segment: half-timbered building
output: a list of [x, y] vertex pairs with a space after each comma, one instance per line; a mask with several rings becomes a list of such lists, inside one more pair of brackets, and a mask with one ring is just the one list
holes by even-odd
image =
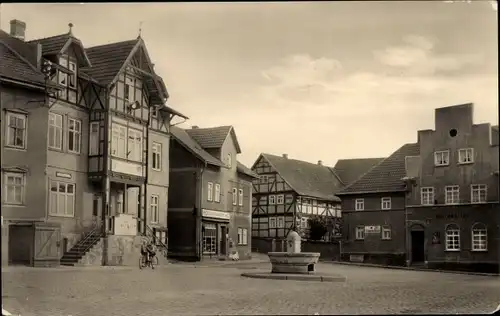
[[171, 183], [169, 191], [168, 218], [169, 256], [186, 260], [201, 260], [209, 258], [226, 258], [237, 253], [239, 258], [249, 258], [251, 250], [251, 238], [249, 238], [251, 226], [251, 205], [252, 189], [251, 182], [256, 176], [252, 171], [237, 160], [237, 155], [242, 153], [233, 126], [220, 126], [222, 127], [182, 129], [177, 127], [171, 127], [172, 135], [170, 157], [170, 175]]
[[286, 154], [279, 156], [262, 153], [253, 165], [252, 170], [260, 176], [254, 180], [253, 185], [252, 237], [281, 238], [286, 236], [292, 228], [301, 231], [303, 237], [307, 237], [307, 232], [309, 227], [308, 222], [311, 216], [324, 216], [333, 225], [329, 225], [332, 229], [325, 235], [327, 239], [339, 234], [338, 228], [341, 215], [340, 199], [334, 194], [355, 178], [360, 176], [380, 159], [351, 159], [338, 161], [339, 174], [343, 175], [343, 180], [333, 168], [326, 166], [320, 161], [316, 164], [289, 158]]
[[[151, 234], [164, 240], [167, 221], [169, 127], [173, 116], [186, 117], [165, 105], [169, 96], [163, 80], [155, 72], [143, 39], [139, 37], [133, 40], [87, 48], [73, 35], [71, 23], [68, 32], [60, 35], [29, 41], [19, 40], [19, 54], [23, 53], [23, 48], [34, 47], [43, 60], [50, 62], [51, 72], [50, 81], [62, 88], [47, 101], [47, 115], [34, 118], [28, 117], [38, 127], [28, 132], [36, 134], [38, 139], [27, 146], [33, 146], [33, 155], [44, 159], [34, 163], [42, 163], [45, 169], [43, 175], [19, 177], [25, 181], [20, 189], [28, 198], [28, 192], [36, 193], [36, 197], [31, 201], [20, 198], [11, 202], [23, 209], [28, 202], [34, 204], [33, 212], [15, 212], [18, 217], [40, 220], [53, 226], [40, 243], [44, 245], [44, 250], [25, 250], [22, 261], [32, 261], [39, 256], [47, 256], [47, 261], [73, 264], [86, 260], [86, 253], [96, 248], [97, 258], [92, 264], [136, 264], [140, 235]], [[12, 21], [11, 36], [20, 29], [24, 32], [25, 24]], [[7, 184], [5, 192], [18, 192]], [[11, 229], [15, 236], [24, 234]]]

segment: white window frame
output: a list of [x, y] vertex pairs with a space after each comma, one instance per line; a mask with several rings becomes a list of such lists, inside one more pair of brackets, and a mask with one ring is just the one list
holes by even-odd
[[268, 199], [269, 201], [269, 205], [275, 205], [276, 203], [276, 199], [275, 195], [269, 195], [269, 199]]
[[115, 157], [123, 158], [123, 159], [127, 158], [127, 148], [128, 140], [127, 131], [127, 127], [116, 123], [112, 123], [112, 130], [111, 155]]
[[[24, 205], [25, 201], [26, 187], [26, 174], [19, 172], [4, 172], [4, 196], [3, 200], [6, 205]], [[11, 200], [9, 199], [10, 195], [8, 193], [11, 188], [14, 192], [14, 198], [16, 195], [15, 193], [18, 189], [20, 192], [20, 200], [15, 199]], [[8, 179], [11, 178], [14, 183], [10, 183], [12, 182]]]
[[158, 142], [152, 142], [152, 169], [156, 171], [161, 171], [162, 165], [161, 161], [162, 159], [162, 144]]
[[392, 231], [390, 226], [386, 225], [384, 225], [383, 227], [382, 225], [381, 238], [383, 240], [391, 240], [392, 238]]
[[226, 157], [228, 169], [229, 168], [233, 167], [232, 166], [232, 157], [231, 153], [228, 153]]
[[248, 232], [247, 228], [238, 227], [238, 245], [247, 245], [248, 243]]
[[[72, 153], [79, 154], [80, 154], [81, 150], [81, 146], [82, 142], [81, 143], [82, 127], [82, 121], [74, 118], [68, 117], [68, 141], [67, 143], [68, 151]], [[71, 149], [70, 148], [70, 138], [73, 142], [73, 146], [77, 146], [75, 148]], [[71, 127], [71, 123], [73, 123], [73, 127]]]
[[[10, 112], [6, 112], [6, 146], [19, 149], [27, 149], [27, 115], [23, 114]], [[11, 118], [15, 118], [16, 126], [12, 127], [10, 122]], [[22, 135], [20, 138], [16, 138], [16, 133], [22, 130]], [[16, 139], [22, 139], [22, 145], [16, 145]], [[17, 126], [17, 121], [22, 120], [22, 126], [20, 127]]]
[[462, 148], [458, 150], [458, 163], [461, 164], [467, 164], [474, 163], [474, 149], [472, 148]]
[[151, 219], [151, 223], [158, 223], [159, 221], [159, 195], [153, 194], [152, 193], [150, 200]]
[[[49, 124], [48, 143], [48, 147], [52, 149], [61, 150], [62, 150], [63, 146], [63, 115], [61, 114], [56, 113], [52, 112], [49, 112]], [[59, 143], [57, 137], [59, 134]], [[53, 134], [51, 138], [51, 130]], [[53, 144], [51, 144], [51, 141], [53, 141]]]
[[238, 192], [238, 204], [239, 206], [243, 206], [243, 189], [239, 189]]
[[[72, 183], [55, 180], [49, 179], [49, 216], [66, 217], [74, 217], [75, 213], [75, 209], [76, 203], [75, 199], [76, 195], [75, 193], [76, 189], [75, 183]], [[59, 210], [60, 202], [61, 197], [63, 200], [64, 210]], [[72, 212], [68, 212], [68, 205], [72, 205]], [[69, 187], [73, 187], [73, 192], [69, 194]], [[61, 186], [64, 186], [64, 192], [59, 191]], [[56, 191], [52, 190], [53, 185], [56, 185]], [[53, 197], [55, 197], [55, 207], [54, 204]]]
[[282, 194], [278, 195], [276, 197], [276, 204], [284, 204], [284, 195]]
[[358, 211], [363, 211], [364, 209], [364, 199], [362, 198], [358, 198], [360, 199], [355, 199], [355, 210]]
[[284, 217], [280, 217], [282, 216], [278, 217], [277, 218], [277, 228], [284, 228], [285, 226], [285, 221]]
[[381, 200], [381, 209], [384, 210], [390, 210], [392, 206], [392, 202], [391, 197], [382, 197]]
[[450, 205], [454, 205], [459, 204], [460, 200], [460, 193], [459, 186], [457, 185], [453, 185], [449, 186], [445, 186], [445, 204]]
[[482, 203], [486, 203], [487, 201], [487, 185], [483, 184], [472, 184], [471, 187], [471, 203], [477, 204]]
[[89, 155], [98, 155], [99, 153], [99, 130], [100, 126], [99, 122], [91, 122], [89, 128]]
[[445, 229], [445, 250], [448, 251], [460, 251], [460, 229], [458, 225], [454, 224], [448, 224]]
[[446, 151], [438, 151], [434, 152], [434, 162], [435, 166], [448, 166], [450, 163], [450, 151], [448, 150], [444, 150]]
[[[126, 76], [124, 79], [124, 99], [129, 102], [134, 101], [134, 88], [135, 90], [134, 78], [133, 78]], [[127, 92], [127, 88], [128, 86], [128, 90]]]
[[488, 251], [488, 234], [486, 225], [485, 225], [481, 223], [475, 223], [472, 227], [471, 231], [472, 237], [471, 239], [472, 243], [472, 251], [479, 252], [483, 252]]
[[232, 191], [232, 202], [235, 207], [238, 203], [237, 188], [233, 188]]
[[355, 229], [355, 239], [358, 240], [364, 240], [365, 238], [365, 227], [363, 226], [356, 226]]
[[213, 201], [213, 184], [212, 182], [208, 182], [207, 187], [207, 201]]
[[217, 183], [215, 185], [215, 193], [214, 200], [215, 202], [220, 203], [221, 194], [221, 190], [220, 185], [221, 184]]
[[68, 61], [68, 69], [73, 73], [68, 76], [68, 87], [73, 88], [71, 89], [76, 89], [76, 77], [77, 79], [76, 72], [76, 63], [72, 61]]
[[421, 205], [434, 205], [435, 199], [435, 191], [434, 187], [422, 187], [421, 190]]
[[138, 162], [142, 162], [143, 154], [143, 135], [142, 131], [134, 129], [129, 128], [128, 130], [127, 141], [127, 159], [130, 160]]
[[277, 228], [277, 221], [276, 217], [269, 217], [269, 227], [270, 229], [274, 229]]

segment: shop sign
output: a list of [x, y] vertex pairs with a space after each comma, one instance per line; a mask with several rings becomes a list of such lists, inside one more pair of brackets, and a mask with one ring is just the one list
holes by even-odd
[[230, 220], [230, 214], [225, 212], [212, 210], [204, 209], [202, 209], [202, 217], [211, 218], [217, 219]]
[[377, 225], [378, 226], [365, 226], [365, 234], [377, 234], [381, 232], [381, 226]]

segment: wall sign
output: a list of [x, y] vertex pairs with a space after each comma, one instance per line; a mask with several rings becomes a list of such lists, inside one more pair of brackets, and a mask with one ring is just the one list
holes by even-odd
[[69, 179], [73, 178], [72, 177], [72, 175], [68, 173], [61, 172], [57, 172], [55, 173], [56, 177], [64, 178]]
[[436, 215], [436, 219], [464, 219], [468, 218], [468, 214], [460, 213], [451, 213], [447, 214], [438, 214]]
[[381, 226], [375, 225], [377, 226], [365, 226], [365, 234], [377, 234], [381, 232]]
[[202, 209], [202, 217], [212, 218], [219, 219], [230, 220], [230, 213], [228, 213], [220, 211], [210, 210], [206, 209]]
[[128, 214], [120, 214], [114, 217], [114, 235], [129, 236], [133, 236], [137, 234], [137, 221], [132, 215]]
[[351, 262], [364, 262], [364, 255], [350, 255], [349, 259], [350, 259]]

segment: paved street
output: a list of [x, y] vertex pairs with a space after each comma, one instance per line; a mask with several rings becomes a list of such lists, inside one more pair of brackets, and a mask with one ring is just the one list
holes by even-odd
[[491, 312], [500, 302], [500, 278], [491, 277], [347, 266], [324, 263], [319, 265], [318, 272], [345, 274], [348, 281], [344, 283], [330, 283], [250, 279], [239, 276], [244, 271], [254, 271], [269, 269], [269, 263], [241, 263], [225, 266], [199, 267], [174, 264], [154, 270], [140, 270], [136, 268], [112, 268], [108, 267], [40, 269], [9, 267], [2, 275], [3, 289], [2, 294], [3, 307], [13, 313], [19, 313], [23, 316], [38, 315], [96, 315], [159, 315], [276, 314], [319, 314], [448, 313], [472, 313]]

